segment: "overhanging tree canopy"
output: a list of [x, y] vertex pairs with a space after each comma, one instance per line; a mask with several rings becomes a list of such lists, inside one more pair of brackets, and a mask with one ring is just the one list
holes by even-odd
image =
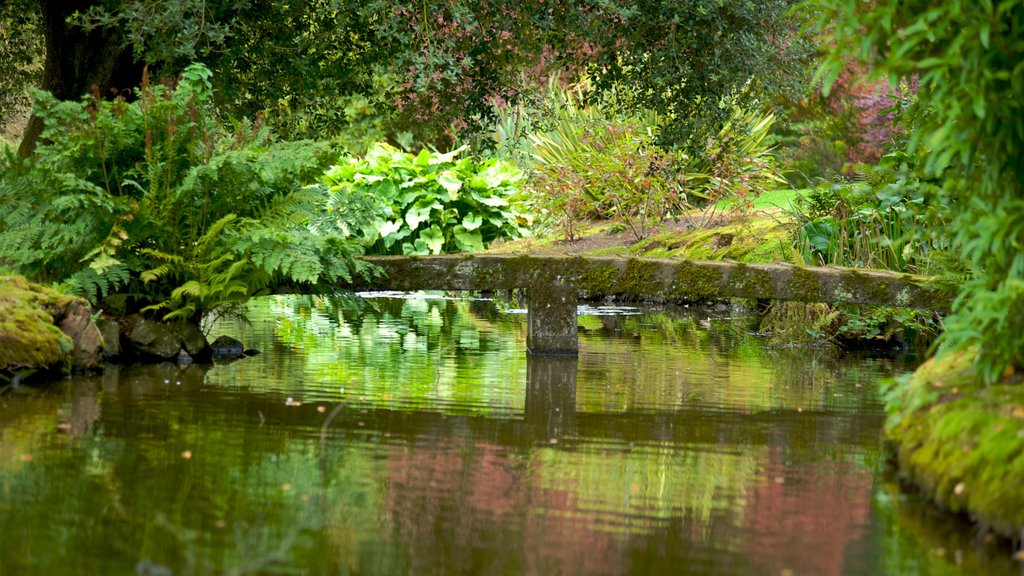
[[[324, 134], [372, 117], [385, 131], [410, 130], [427, 141], [452, 128], [477, 129], [491, 121], [495, 102], [515, 102], [546, 76], [557, 71], [591, 72], [599, 91], [627, 83], [633, 90], [634, 105], [663, 112], [670, 121], [667, 137], [679, 139], [696, 119], [717, 118], [722, 97], [742, 93], [751, 97], [763, 88], [779, 89], [800, 67], [803, 50], [793, 33], [794, 21], [785, 14], [792, 1], [721, 2], [716, 0], [636, 2], [627, 0], [563, 2], [543, 0], [432, 0], [414, 5], [394, 0], [298, 0], [286, 3], [269, 0], [76, 0], [69, 2], [16, 0], [39, 13], [46, 42], [46, 67], [41, 86], [62, 98], [77, 98], [94, 90], [124, 89], [138, 82], [143, 63], [171, 75], [193, 59], [203, 60], [217, 73], [219, 98], [227, 110], [243, 115], [263, 113], [284, 119], [287, 128], [303, 135]], [[26, 136], [22, 151], [30, 151], [39, 128], [35, 125]]]

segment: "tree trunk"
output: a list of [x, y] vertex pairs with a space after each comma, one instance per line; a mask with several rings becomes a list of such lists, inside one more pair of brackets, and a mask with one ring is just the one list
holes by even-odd
[[[89, 94], [107, 97], [115, 97], [137, 85], [141, 79], [142, 65], [135, 61], [130, 50], [114, 30], [99, 28], [87, 31], [81, 27], [70, 25], [67, 20], [75, 11], [84, 11], [98, 0], [39, 0], [46, 53], [41, 88], [48, 91], [60, 100], [75, 100]], [[19, 148], [19, 154], [25, 158], [33, 152], [43, 130], [43, 119], [32, 114]]]

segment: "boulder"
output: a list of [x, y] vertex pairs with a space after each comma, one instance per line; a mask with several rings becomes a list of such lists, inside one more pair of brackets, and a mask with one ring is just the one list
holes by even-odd
[[192, 358], [191, 359], [200, 361], [208, 359], [211, 355], [212, 351], [205, 335], [199, 327], [190, 322], [180, 322], [174, 326], [174, 332], [180, 339], [182, 351]]
[[243, 343], [236, 339], [226, 335], [222, 335], [215, 340], [211, 345], [212, 353], [215, 359], [228, 359], [241, 358], [244, 354], [244, 347]]
[[102, 350], [102, 338], [89, 312], [89, 306], [86, 301], [28, 281], [23, 276], [0, 277], [0, 373], [29, 373], [35, 371], [54, 371], [89, 370], [99, 366]]
[[134, 315], [126, 319], [129, 327], [127, 338], [128, 343], [134, 355], [145, 357], [154, 357], [167, 360], [176, 359], [182, 348], [181, 340], [172, 327], [162, 323], [144, 317], [140, 315]]
[[103, 349], [104, 341], [101, 333], [91, 316], [89, 306], [85, 301], [74, 300], [69, 302], [64, 316], [59, 325], [61, 331], [71, 339], [74, 345], [73, 349], [72, 364], [75, 369], [84, 370], [94, 370], [100, 367], [103, 360]]
[[108, 317], [101, 317], [97, 323], [103, 339], [103, 355], [106, 360], [113, 360], [121, 357], [124, 352], [123, 334], [120, 326], [116, 319]]

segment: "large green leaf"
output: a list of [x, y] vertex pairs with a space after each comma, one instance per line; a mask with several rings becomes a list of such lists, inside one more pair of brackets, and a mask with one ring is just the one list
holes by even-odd
[[421, 201], [416, 203], [406, 212], [405, 219], [411, 230], [416, 230], [420, 224], [429, 220], [431, 211], [435, 208], [441, 208], [442, 204], [432, 201]]
[[462, 180], [458, 179], [450, 169], [438, 175], [437, 181], [448, 193], [449, 198], [453, 201], [457, 200], [460, 197], [458, 193], [463, 184]]
[[801, 230], [801, 234], [810, 245], [823, 254], [828, 254], [835, 234], [835, 230], [833, 225], [830, 221], [822, 219], [810, 222], [804, 225]]
[[444, 245], [444, 235], [440, 228], [436, 225], [432, 225], [420, 233], [419, 239], [424, 241], [431, 254], [440, 254]]
[[466, 230], [472, 231], [478, 229], [483, 223], [483, 218], [479, 214], [475, 213], [468, 213], [462, 220], [462, 226]]
[[478, 252], [484, 250], [483, 239], [480, 230], [467, 230], [463, 225], [456, 225], [453, 229], [455, 242], [460, 251], [467, 252]]

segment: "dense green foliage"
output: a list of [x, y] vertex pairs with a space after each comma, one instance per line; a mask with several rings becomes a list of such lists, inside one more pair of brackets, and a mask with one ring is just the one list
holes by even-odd
[[460, 158], [466, 147], [442, 154], [424, 149], [415, 155], [398, 150], [386, 144], [378, 144], [364, 156], [343, 158], [343, 162], [328, 169], [323, 178], [331, 212], [357, 224], [350, 226], [350, 232], [364, 243], [369, 254], [431, 254], [481, 251], [495, 239], [515, 239], [526, 235], [533, 218], [527, 196], [521, 187], [522, 171], [511, 164], [495, 159], [480, 161], [468, 156]]
[[879, 166], [860, 165], [857, 178], [849, 182], [820, 184], [797, 200], [794, 212], [798, 223], [798, 242], [805, 262], [817, 264], [875, 268], [929, 275], [942, 274], [964, 275], [953, 250], [952, 240], [943, 232], [950, 218], [946, 201], [935, 182], [921, 177], [912, 167], [899, 163], [906, 155], [897, 153], [887, 156]]
[[323, 146], [308, 142], [276, 143], [263, 127], [247, 123], [223, 126], [211, 105], [210, 70], [197, 64], [188, 68], [175, 89], [143, 84], [134, 102], [114, 101], [59, 102], [45, 93], [37, 93], [37, 111], [46, 121], [44, 143], [28, 161], [8, 157], [0, 173], [0, 204], [7, 208], [0, 216], [1, 261], [34, 278], [65, 283], [71, 291], [90, 297], [111, 311], [153, 310], [164, 316], [198, 320], [206, 312], [243, 302], [249, 297], [282, 283], [323, 284], [353, 274], [362, 266], [353, 259], [359, 247], [345, 238], [335, 218], [323, 218], [318, 190], [302, 186], [323, 170], [328, 153]]
[[[355, 147], [382, 135], [412, 134], [418, 141], [450, 145], [453, 131], [477, 132], [495, 119], [494, 103], [513, 103], [533, 94], [553, 72], [594, 72], [598, 94], [622, 84], [636, 86], [630, 106], [664, 113], [668, 140], [683, 141], [691, 126], [724, 121], [730, 111], [721, 103], [755, 78], [759, 92], [790, 88], [800, 75], [807, 49], [793, 33], [797, 21], [786, 14], [793, 0], [734, 2], [669, 0], [643, 4], [625, 0], [562, 3], [527, 0], [496, 2], [489, 0], [430, 1], [414, 5], [394, 0], [299, 0], [288, 3], [270, 0], [129, 0], [77, 0], [73, 24], [120, 40], [138, 64], [147, 63], [170, 77], [198, 58], [216, 72], [219, 104], [239, 116], [267, 115], [277, 126], [301, 137], [340, 135]], [[43, 4], [18, 0], [23, 13]], [[76, 41], [70, 36], [50, 40], [66, 43]], [[348, 141], [353, 126], [358, 136]]]
[[[638, 240], [645, 238], [665, 219], [691, 207], [722, 200], [744, 207], [763, 192], [782, 182], [768, 137], [776, 116], [756, 108], [746, 109], [738, 105], [739, 99], [734, 97], [730, 118], [713, 130], [698, 130], [685, 142], [670, 148], [659, 143], [659, 136], [666, 123], [663, 116], [652, 110], [636, 110], [622, 104], [633, 99], [632, 91], [623, 86], [595, 101], [588, 81], [569, 91], [551, 83], [545, 109], [534, 114], [535, 118], [520, 122], [534, 129], [518, 147], [529, 153], [528, 163], [532, 164], [532, 182], [567, 239], [576, 238], [581, 221], [595, 217], [614, 218]], [[498, 135], [516, 133], [503, 123]], [[505, 147], [511, 146], [506, 136], [500, 143]]]
[[907, 144], [909, 151], [919, 156], [926, 175], [943, 178], [945, 189], [957, 202], [953, 232], [964, 257], [975, 267], [975, 276], [966, 286], [945, 329], [942, 352], [978, 347], [978, 375], [991, 383], [1013, 367], [1024, 367], [1024, 184], [1024, 46], [1024, 2], [1015, 0], [944, 3], [883, 1], [867, 4], [819, 0], [808, 3], [819, 30], [828, 35], [828, 54], [820, 73], [828, 83], [839, 75], [844, 60], [850, 53], [872, 66], [877, 76], [888, 77], [893, 84], [901, 78], [915, 77], [920, 85], [917, 101], [907, 117], [913, 122]]
[[653, 113], [638, 114], [623, 110], [616, 98], [584, 104], [585, 87], [567, 91], [553, 83], [549, 89], [548, 109], [539, 114], [536, 123], [549, 129], [531, 132], [526, 147], [532, 157], [531, 183], [567, 239], [578, 236], [578, 228], [587, 218], [612, 217], [630, 229], [636, 239], [642, 239], [664, 218], [688, 206], [686, 178], [677, 168], [685, 158], [662, 149], [655, 141], [659, 126], [659, 116]]

